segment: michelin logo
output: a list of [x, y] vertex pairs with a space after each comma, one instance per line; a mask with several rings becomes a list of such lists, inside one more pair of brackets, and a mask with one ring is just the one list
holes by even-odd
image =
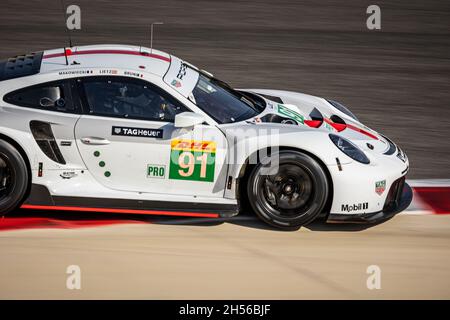
[[112, 135], [123, 136], [139, 137], [156, 138], [163, 138], [163, 130], [161, 129], [136, 128], [130, 127], [123, 127], [113, 126], [112, 129]]
[[368, 208], [368, 203], [366, 202], [364, 203], [362, 203], [350, 205], [341, 205], [341, 211], [348, 212], [356, 211], [367, 210]]

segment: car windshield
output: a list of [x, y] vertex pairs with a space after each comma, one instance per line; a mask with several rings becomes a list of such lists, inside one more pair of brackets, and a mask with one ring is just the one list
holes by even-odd
[[235, 90], [225, 83], [217, 79], [208, 77], [200, 73], [198, 81], [192, 92], [193, 97], [197, 106], [219, 123], [230, 123], [245, 120], [256, 116], [264, 110], [264, 101], [257, 101], [249, 95]]

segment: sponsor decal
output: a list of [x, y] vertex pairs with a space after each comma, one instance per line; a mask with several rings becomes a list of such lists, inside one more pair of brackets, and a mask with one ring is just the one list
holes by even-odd
[[181, 82], [175, 79], [171, 82], [171, 85], [177, 88], [180, 88], [182, 86]]
[[187, 180], [211, 182], [214, 182], [215, 161], [216, 149], [216, 143], [212, 141], [205, 141], [185, 140], [175, 139], [171, 141], [171, 152], [169, 174], [169, 179]]
[[156, 178], [163, 179], [165, 178], [166, 166], [164, 165], [160, 165], [148, 164], [147, 167], [147, 178]]
[[163, 138], [163, 131], [164, 130], [160, 129], [138, 128], [130, 127], [112, 126], [112, 135], [123, 136], [137, 137], [156, 138]]
[[127, 76], [131, 76], [141, 78], [143, 77], [143, 74], [137, 72], [129, 71], [124, 71], [124, 75]]
[[182, 62], [180, 66], [180, 68], [176, 77], [180, 80], [183, 80], [183, 77], [186, 75], [187, 71], [187, 66], [186, 64]]
[[384, 192], [386, 188], [386, 180], [381, 180], [383, 181], [377, 181], [375, 184], [375, 192], [379, 195], [381, 196]]
[[101, 70], [100, 69], [99, 74], [108, 74], [117, 75], [118, 73], [118, 71], [114, 69], [108, 69], [106, 70]]
[[73, 171], [65, 171], [60, 174], [60, 177], [64, 179], [70, 179], [77, 176], [77, 173]]
[[57, 74], [62, 75], [78, 75], [93, 74], [93, 70], [70, 70], [68, 71], [61, 71]]
[[300, 114], [286, 107], [281, 104], [278, 104], [278, 108], [277, 109], [279, 113], [292, 119], [298, 122], [303, 124], [304, 122], [304, 117]]
[[354, 204], [350, 205], [346, 204], [347, 205], [342, 204], [341, 207], [341, 211], [349, 212], [356, 211], [367, 210], [368, 208], [368, 203], [366, 202], [364, 203]]

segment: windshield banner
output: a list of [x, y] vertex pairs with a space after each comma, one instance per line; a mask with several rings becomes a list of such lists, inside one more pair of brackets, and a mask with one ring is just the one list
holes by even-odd
[[199, 73], [194, 69], [181, 60], [177, 58], [172, 56], [171, 64], [168, 71], [164, 77], [164, 81], [173, 88], [182, 94], [183, 96], [188, 97], [192, 91], [198, 81]]

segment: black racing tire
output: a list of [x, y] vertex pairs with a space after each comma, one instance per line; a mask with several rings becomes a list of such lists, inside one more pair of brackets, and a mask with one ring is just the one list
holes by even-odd
[[0, 215], [3, 215], [12, 211], [21, 205], [23, 201], [28, 188], [29, 175], [25, 161], [17, 149], [6, 141], [0, 140]]
[[[272, 155], [263, 159], [259, 164], [255, 166], [249, 177], [247, 188], [248, 199], [253, 210], [261, 220], [272, 226], [285, 230], [297, 230], [301, 227], [311, 222], [319, 216], [327, 202], [329, 187], [326, 174], [320, 164], [309, 155], [296, 151], [290, 151], [286, 150]], [[268, 160], [274, 160], [278, 156], [278, 166], [269, 171]]]

